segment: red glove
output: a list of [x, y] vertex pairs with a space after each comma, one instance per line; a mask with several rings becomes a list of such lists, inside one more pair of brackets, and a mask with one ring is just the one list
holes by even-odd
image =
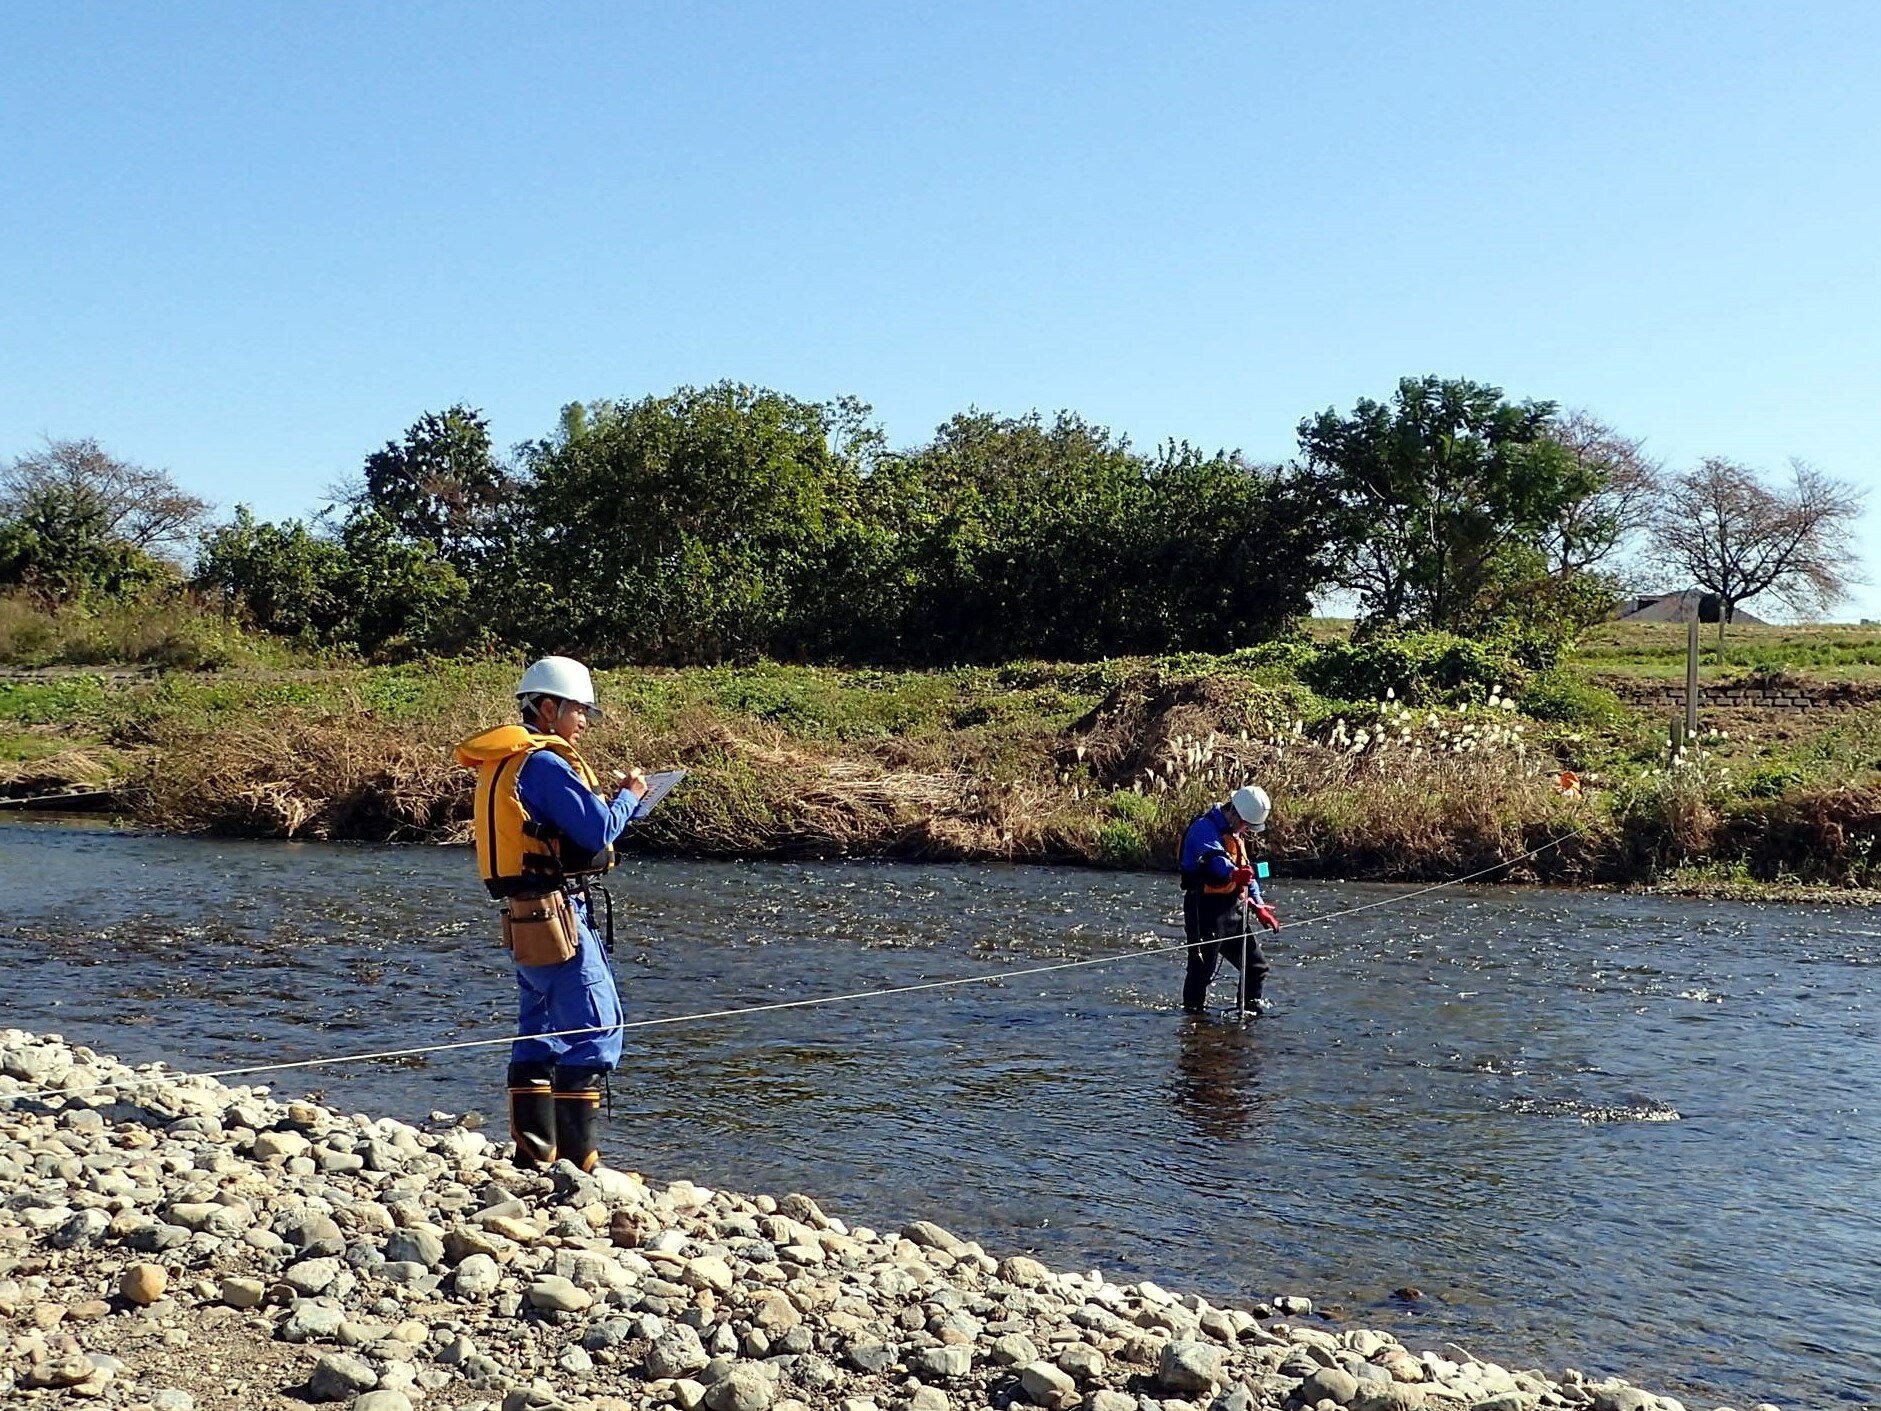
[[1262, 903], [1254, 905], [1251, 909], [1264, 927], [1268, 930], [1277, 932], [1281, 927], [1271, 906]]
[[1228, 879], [1234, 892], [1238, 894], [1247, 888], [1253, 882], [1255, 875], [1254, 868], [1244, 865], [1234, 869]]

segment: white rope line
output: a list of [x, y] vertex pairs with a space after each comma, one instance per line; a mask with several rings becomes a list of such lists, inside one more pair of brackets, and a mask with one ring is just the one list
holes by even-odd
[[[520, 1039], [555, 1039], [627, 1031], [813, 1007], [977, 984], [1011, 980], [1181, 952], [1214, 942], [1186, 942], [1182, 944], [1007, 970], [858, 991], [526, 1035], [511, 1034], [412, 1047], [221, 1069], [192, 1074], [170, 1071], [99, 1084], [90, 1091], [130, 1089], [180, 1081], [187, 1078], [220, 1079], [327, 1066], [407, 1058], [430, 1054], [513, 1044]], [[1467, 874], [1354, 906], [1316, 914], [1288, 924], [1285, 930], [1323, 924], [1469, 882], [1541, 855], [1585, 833], [1594, 825], [1589, 824], [1514, 857], [1504, 859]], [[16, 1092], [0, 1092], [0, 1101], [76, 1096], [66, 1089], [48, 1088]]]

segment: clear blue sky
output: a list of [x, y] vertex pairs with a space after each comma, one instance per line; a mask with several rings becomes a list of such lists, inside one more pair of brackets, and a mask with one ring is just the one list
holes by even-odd
[[[0, 458], [54, 436], [91, 436], [221, 502], [299, 514], [423, 411], [461, 400], [486, 409], [503, 444], [548, 432], [561, 403], [735, 377], [814, 399], [852, 392], [873, 404], [893, 441], [915, 442], [955, 409], [1073, 409], [1148, 444], [1169, 435], [1282, 459], [1303, 414], [1387, 393], [1402, 374], [1464, 375], [1596, 412], [1675, 465], [1716, 453], [1775, 468], [1798, 455], [1863, 486], [1881, 486], [1881, 3], [1360, 3], [813, 5], [219, 4], [7, 5], [0, 19]], [[1881, 616], [1881, 587], [1868, 587], [1847, 610]]]

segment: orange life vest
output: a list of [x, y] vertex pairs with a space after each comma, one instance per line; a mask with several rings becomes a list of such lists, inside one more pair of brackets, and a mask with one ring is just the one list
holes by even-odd
[[[1232, 867], [1237, 869], [1247, 865], [1246, 847], [1240, 835], [1225, 832], [1222, 836], [1223, 846]], [[1231, 881], [1225, 880], [1221, 882], [1206, 882], [1201, 889], [1205, 894], [1226, 895], [1234, 893], [1240, 889]]]
[[525, 761], [538, 750], [548, 750], [563, 758], [587, 787], [601, 797], [598, 777], [572, 744], [555, 735], [538, 733], [518, 723], [489, 729], [459, 744], [454, 755], [460, 765], [477, 770], [473, 823], [479, 871], [492, 896], [542, 895], [558, 890], [571, 878], [601, 874], [615, 865], [611, 847], [594, 854], [578, 854], [568, 839], [546, 820], [533, 820], [518, 794], [517, 781]]

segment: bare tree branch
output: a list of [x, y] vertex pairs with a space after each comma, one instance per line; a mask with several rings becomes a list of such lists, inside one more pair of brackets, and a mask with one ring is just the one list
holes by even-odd
[[1551, 573], [1561, 577], [1607, 565], [1650, 526], [1662, 485], [1663, 467], [1644, 453], [1642, 440], [1625, 436], [1587, 411], [1575, 410], [1558, 417], [1549, 435], [1600, 488], [1584, 498], [1568, 502], [1543, 537], [1542, 546]]
[[105, 535], [147, 552], [178, 552], [190, 547], [211, 506], [207, 501], [183, 491], [168, 472], [112, 457], [93, 438], [47, 441], [44, 449], [22, 456], [0, 470], [0, 516], [16, 517], [28, 503], [51, 497], [67, 502], [93, 504], [102, 515]]
[[1660, 497], [1652, 525], [1656, 558], [1669, 572], [1719, 595], [1727, 622], [1738, 605], [1767, 592], [1800, 613], [1824, 611], [1846, 595], [1857, 559], [1852, 530], [1862, 507], [1862, 493], [1803, 462], [1792, 460], [1790, 485], [1771, 487], [1751, 468], [1720, 458], [1707, 458], [1694, 469], [1671, 479]]

